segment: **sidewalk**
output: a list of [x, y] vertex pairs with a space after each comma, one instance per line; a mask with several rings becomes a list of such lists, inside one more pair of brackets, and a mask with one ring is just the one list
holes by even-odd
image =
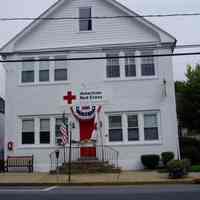
[[[127, 185], [150, 184], [173, 184], [177, 183], [182, 184], [193, 184], [195, 179], [200, 179], [200, 173], [191, 173], [187, 178], [173, 180], [168, 178], [167, 174], [161, 174], [157, 172], [133, 172], [123, 172], [119, 174], [92, 174], [76, 175], [72, 175], [72, 179], [71, 184], [74, 185]], [[47, 173], [35, 173], [31, 174], [25, 173], [7, 173], [3, 174], [0, 174], [0, 185], [64, 185], [68, 184], [68, 175], [50, 175]]]

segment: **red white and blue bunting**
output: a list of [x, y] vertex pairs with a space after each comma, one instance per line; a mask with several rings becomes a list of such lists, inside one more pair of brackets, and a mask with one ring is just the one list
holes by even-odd
[[85, 107], [76, 106], [75, 109], [72, 107], [71, 106], [71, 111], [76, 118], [81, 121], [90, 120], [95, 118], [96, 112], [96, 107], [94, 106], [83, 106]]

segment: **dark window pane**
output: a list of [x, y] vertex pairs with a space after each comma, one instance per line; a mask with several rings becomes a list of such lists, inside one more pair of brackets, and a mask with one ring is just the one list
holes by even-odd
[[129, 128], [128, 131], [128, 140], [131, 141], [138, 141], [139, 139], [139, 129], [137, 128]]
[[92, 29], [92, 20], [80, 20], [80, 31], [91, 31]]
[[34, 138], [34, 132], [22, 132], [22, 144], [34, 144], [35, 143]]
[[107, 54], [107, 77], [110, 78], [116, 78], [120, 77], [120, 69], [119, 58], [114, 58], [119, 56], [117, 55], [119, 54]]
[[134, 128], [138, 127], [138, 119], [137, 115], [129, 115], [128, 118], [128, 127], [130, 128]]
[[122, 120], [120, 115], [118, 116], [109, 116], [109, 127], [110, 129], [115, 128], [121, 128], [122, 126]]
[[159, 139], [158, 132], [158, 128], [145, 128], [144, 130], [145, 140], [158, 140]]
[[111, 129], [113, 130], [109, 130], [109, 141], [112, 142], [118, 142], [123, 141], [122, 130], [123, 129]]
[[0, 96], [0, 113], [5, 113], [5, 102]]
[[107, 65], [107, 77], [110, 78], [116, 78], [120, 77], [120, 66], [118, 65]]
[[91, 8], [80, 8], [79, 12], [80, 16], [80, 18], [90, 18], [91, 16]]
[[55, 69], [55, 81], [64, 81], [68, 79], [67, 73], [67, 69]]
[[126, 77], [135, 77], [136, 75], [136, 65], [126, 65], [125, 67]]
[[50, 144], [50, 132], [46, 131], [47, 132], [43, 131], [45, 132], [40, 132], [40, 144]]
[[80, 8], [79, 11], [79, 16], [81, 19], [79, 21], [80, 31], [88, 31], [92, 30], [92, 23], [91, 14], [92, 16], [91, 12], [91, 8]]
[[39, 81], [41, 82], [45, 82], [49, 81], [49, 70], [40, 70], [39, 75]]
[[142, 64], [142, 76], [154, 76], [155, 74], [155, 67], [153, 63], [151, 64]]
[[22, 83], [25, 83], [34, 82], [34, 71], [22, 71]]

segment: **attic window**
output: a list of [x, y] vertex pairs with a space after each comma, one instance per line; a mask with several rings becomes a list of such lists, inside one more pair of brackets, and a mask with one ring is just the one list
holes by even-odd
[[91, 31], [92, 29], [92, 21], [91, 16], [92, 18], [91, 8], [87, 8], [89, 7], [85, 8], [79, 8], [79, 30], [82, 31]]

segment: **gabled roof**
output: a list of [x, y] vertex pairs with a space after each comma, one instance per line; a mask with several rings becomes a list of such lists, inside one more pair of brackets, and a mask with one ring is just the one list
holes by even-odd
[[[1, 54], [9, 52], [14, 52], [11, 50], [9, 51], [10, 48], [8, 47], [14, 45], [15, 42], [25, 34], [28, 32], [41, 22], [41, 20], [35, 20], [31, 23], [20, 32], [3, 46], [0, 50], [0, 52]], [[138, 17], [140, 18], [134, 18], [134, 19], [139, 21], [148, 27], [157, 32], [158, 32], [168, 38], [168, 40], [167, 42], [176, 44], [176, 39], [171, 35], [167, 32], [163, 30], [154, 24], [147, 20], [142, 17]], [[126, 14], [132, 16], [140, 16], [140, 15], [126, 7], [120, 3], [116, 0], [104, 0], [121, 10]], [[47, 17], [53, 12], [63, 3], [66, 1], [71, 1], [69, 0], [59, 0], [55, 3], [39, 16], [38, 18], [43, 18]]]

